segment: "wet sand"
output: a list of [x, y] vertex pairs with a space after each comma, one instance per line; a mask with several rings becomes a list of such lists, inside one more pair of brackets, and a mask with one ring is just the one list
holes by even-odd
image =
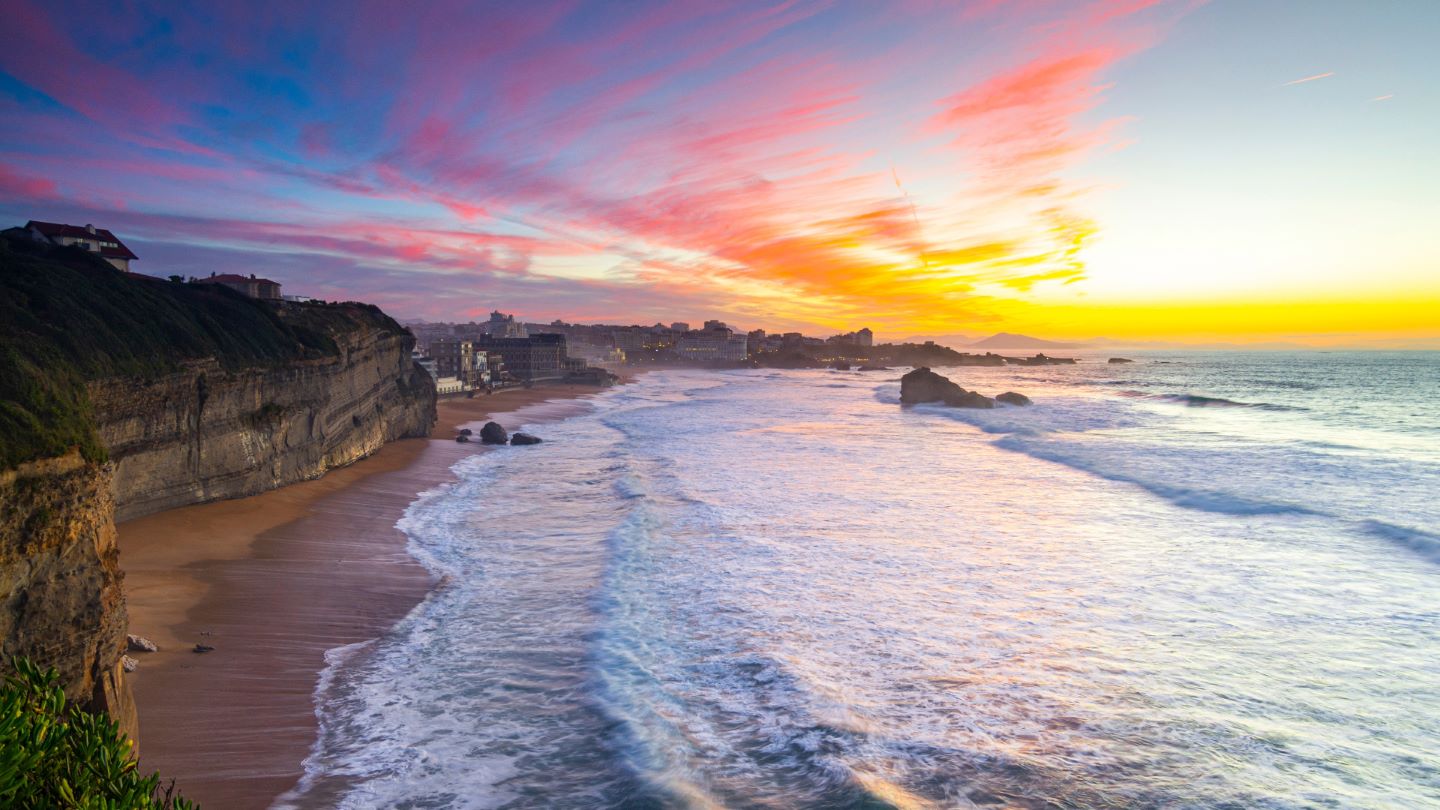
[[[432, 438], [394, 441], [370, 457], [320, 478], [247, 498], [182, 508], [133, 520], [118, 526], [131, 632], [157, 642], [159, 653], [132, 653], [141, 665], [130, 677], [139, 709], [141, 768], [157, 770], [209, 810], [264, 807], [298, 781], [316, 731], [312, 695], [328, 649], [378, 637], [426, 594], [431, 578], [405, 551], [406, 538], [394, 524], [419, 492], [450, 480], [449, 467], [481, 447], [452, 441], [458, 429], [494, 418], [507, 428], [559, 419], [585, 409], [577, 398], [596, 393], [595, 387], [557, 385], [504, 391], [488, 397], [442, 400]], [[214, 647], [210, 653], [194, 653], [196, 643]]]

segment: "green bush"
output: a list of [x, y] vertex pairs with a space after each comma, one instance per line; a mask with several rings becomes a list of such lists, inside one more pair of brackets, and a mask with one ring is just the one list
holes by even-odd
[[142, 776], [130, 752], [131, 743], [108, 715], [88, 712], [67, 704], [55, 670], [42, 671], [28, 660], [19, 657], [12, 662], [15, 671], [0, 689], [0, 806], [20, 810], [60, 808], [79, 810], [196, 810], [197, 804], [175, 795], [173, 783], [163, 787], [159, 775]]

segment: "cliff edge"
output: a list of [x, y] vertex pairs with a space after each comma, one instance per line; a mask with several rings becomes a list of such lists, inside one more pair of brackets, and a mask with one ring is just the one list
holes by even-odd
[[133, 735], [136, 721], [120, 666], [127, 629], [114, 522], [169, 508], [259, 492], [315, 476], [366, 456], [391, 439], [426, 435], [435, 418], [435, 390], [430, 377], [411, 360], [413, 336], [377, 308], [362, 304], [301, 304], [255, 301], [218, 285], [194, 285], [121, 273], [81, 249], [48, 247], [0, 237], [0, 669], [18, 654], [59, 670], [68, 698], [111, 712]]

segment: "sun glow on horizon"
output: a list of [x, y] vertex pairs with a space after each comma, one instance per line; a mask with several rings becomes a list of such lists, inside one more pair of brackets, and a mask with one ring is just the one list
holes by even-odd
[[[502, 7], [428, 2], [411, 19], [357, 12], [339, 26], [325, 8], [225, 9], [204, 17], [178, 8], [153, 18], [17, 0], [11, 15], [17, 46], [0, 54], [0, 100], [8, 126], [0, 138], [0, 212], [13, 220], [92, 221], [123, 233], [142, 253], [136, 269], [158, 275], [256, 270], [312, 296], [371, 300], [399, 316], [459, 320], [498, 306], [535, 318], [645, 323], [710, 315], [765, 329], [848, 330], [864, 325], [889, 335], [993, 331], [1034, 332], [1046, 337], [1264, 341], [1278, 335], [1387, 340], [1440, 338], [1440, 244], [1433, 137], [1440, 98], [1419, 80], [1440, 10], [1385, 14], [1340, 8], [1295, 16], [1170, 0], [931, 4], [839, 8], [817, 0], [715, 7], [702, 3]], [[1343, 54], [1322, 49], [1339, 31], [1355, 46]]]

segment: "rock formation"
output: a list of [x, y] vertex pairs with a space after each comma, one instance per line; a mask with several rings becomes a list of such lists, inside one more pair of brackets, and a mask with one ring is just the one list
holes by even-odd
[[1005, 392], [995, 397], [995, 401], [1017, 406], [1028, 406], [1033, 404], [1031, 400], [1025, 395], [1014, 392]]
[[915, 404], [933, 402], [941, 402], [949, 406], [986, 409], [994, 407], [994, 401], [976, 392], [964, 389], [957, 384], [925, 367], [920, 367], [906, 374], [901, 379], [901, 403], [906, 404]]
[[498, 422], [490, 421], [483, 426], [480, 432], [480, 437], [483, 444], [505, 444], [510, 440], [507, 432]]
[[1131, 359], [1120, 357], [1113, 357], [1108, 359], [1108, 363], [1113, 364], [1123, 364], [1131, 363], [1135, 362]]
[[513, 445], [531, 445], [541, 443], [542, 439], [533, 435], [521, 432], [518, 432], [512, 435], [509, 442]]
[[317, 476], [365, 457], [396, 438], [427, 436], [435, 414], [434, 386], [409, 355], [414, 340], [408, 333], [391, 331], [375, 323], [338, 335], [338, 356], [269, 368], [227, 370], [214, 360], [188, 362], [184, 371], [149, 380], [126, 377], [97, 380], [87, 385], [98, 432], [115, 463], [114, 490], [119, 522], [178, 506], [249, 495]]
[[355, 461], [395, 438], [427, 435], [435, 416], [435, 388], [427, 373], [411, 360], [414, 337], [375, 307], [359, 304], [267, 304], [217, 287], [150, 280], [120, 274], [100, 259], [76, 250], [44, 248], [0, 239], [0, 410], [0, 644], [0, 674], [17, 654], [56, 670], [68, 698], [111, 714], [133, 738], [136, 714], [124, 676], [123, 653], [149, 643], [128, 637], [115, 521], [169, 508], [259, 492], [323, 474], [326, 470]]
[[0, 473], [0, 662], [18, 655], [57, 669], [68, 699], [108, 711], [133, 737], [137, 724], [135, 708], [123, 676], [121, 658], [127, 646], [127, 625], [115, 528], [110, 465], [92, 464], [75, 454], [27, 463]]

